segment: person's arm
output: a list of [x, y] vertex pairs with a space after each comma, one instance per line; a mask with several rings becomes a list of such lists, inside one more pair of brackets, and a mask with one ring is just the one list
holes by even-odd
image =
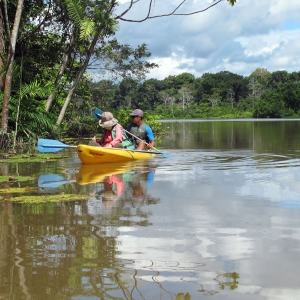
[[146, 127], [146, 132], [149, 142], [147, 146], [149, 149], [153, 147], [155, 147], [155, 138], [152, 130], [150, 126], [148, 124]]
[[108, 142], [107, 139], [108, 141], [108, 136], [110, 135], [110, 131], [105, 129], [104, 133], [101, 139], [98, 143], [103, 147], [104, 147], [106, 146]]
[[116, 144], [121, 143], [122, 143], [122, 141], [124, 134], [122, 127], [119, 125], [118, 125], [114, 128], [116, 129], [115, 134], [115, 139], [113, 139], [110, 143], [112, 146], [113, 148]]
[[101, 140], [95, 138], [97, 137], [95, 136], [91, 139], [94, 143], [95, 142], [101, 145]]

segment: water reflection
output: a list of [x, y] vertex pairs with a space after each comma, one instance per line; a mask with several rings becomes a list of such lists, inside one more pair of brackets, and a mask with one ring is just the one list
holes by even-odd
[[[151, 219], [153, 211], [149, 207], [160, 203], [160, 199], [152, 196], [150, 191], [155, 181], [156, 165], [147, 163], [131, 165], [116, 165], [111, 168], [105, 166], [81, 166], [74, 178], [67, 179], [71, 174], [43, 174], [39, 176], [38, 183], [39, 187], [48, 192], [58, 189], [63, 185], [65, 190], [76, 190], [80, 193], [89, 193], [91, 197], [86, 201], [74, 203], [58, 203], [13, 205], [9, 203], [1, 203], [0, 228], [4, 234], [0, 246], [2, 255], [0, 269], [0, 296], [6, 299], [94, 299], [150, 299], [152, 294], [160, 294], [162, 299], [192, 299], [190, 291], [196, 288], [202, 295], [215, 295], [226, 288], [235, 289], [238, 282], [230, 275], [203, 270], [205, 263], [173, 260], [161, 260], [159, 252], [155, 259], [146, 258], [142, 247], [136, 251], [132, 241], [133, 233], [153, 225]], [[161, 243], [161, 239], [138, 237], [143, 246]], [[182, 289], [173, 289], [177, 282], [183, 283]], [[131, 253], [128, 257], [128, 248]], [[18, 220], [13, 216], [19, 216]]]
[[[147, 191], [154, 179], [155, 167], [144, 164], [145, 165], [116, 165], [112, 168], [107, 166], [81, 166], [76, 176], [76, 180], [72, 179], [68, 180], [61, 174], [43, 174], [38, 177], [38, 187], [49, 192], [63, 185], [81, 193], [89, 191], [93, 191], [89, 200], [75, 203], [58, 203], [14, 205], [10, 203], [0, 203], [0, 232], [1, 236], [0, 251], [0, 298], [7, 299], [80, 299], [94, 297], [116, 299], [124, 298], [133, 299], [131, 295], [131, 288], [125, 278], [126, 270], [122, 266], [125, 262], [120, 260], [121, 253], [119, 235], [122, 228], [134, 228], [138, 226], [150, 226], [149, 217], [151, 213], [146, 206], [159, 204], [160, 199], [152, 197]], [[77, 181], [80, 186], [71, 187]], [[15, 220], [15, 214], [20, 217]]]
[[[0, 299], [74, 299], [78, 300], [111, 299], [203, 299], [210, 295], [215, 299], [238, 299], [273, 300], [298, 299], [300, 294], [298, 275], [300, 270], [297, 263], [300, 249], [300, 177], [299, 142], [297, 136], [300, 129], [299, 122], [229, 122], [196, 122], [169, 126], [173, 130], [159, 147], [172, 156], [167, 159], [154, 158], [146, 162], [135, 162], [129, 164], [82, 166], [75, 155], [64, 161], [37, 165], [35, 174], [41, 175], [40, 184], [47, 186], [39, 193], [62, 193], [83, 194], [89, 200], [58, 204], [22, 205], [0, 202]], [[22, 175], [32, 172], [29, 167], [9, 166], [10, 172], [14, 170]], [[50, 188], [46, 175], [57, 174], [50, 181], [61, 181]], [[23, 187], [28, 183], [12, 183]]]
[[154, 179], [155, 171], [155, 167], [145, 164], [135, 165], [134, 168], [132, 163], [128, 164], [113, 164], [97, 166], [91, 165], [82, 165], [80, 168], [76, 178], [77, 183], [81, 185], [89, 185], [89, 187], [94, 189], [92, 193], [95, 195], [95, 200], [102, 200], [102, 203], [105, 208], [112, 208], [117, 200], [132, 200], [136, 202], [151, 201], [147, 194], [147, 188], [150, 187]]
[[53, 189], [57, 188], [61, 185], [72, 182], [70, 181], [72, 180], [66, 180], [65, 177], [60, 174], [43, 174], [38, 177], [38, 187], [42, 189]]

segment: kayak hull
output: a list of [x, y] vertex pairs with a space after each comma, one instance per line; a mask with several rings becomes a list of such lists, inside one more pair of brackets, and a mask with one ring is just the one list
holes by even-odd
[[100, 164], [118, 162], [123, 162], [135, 160], [142, 160], [149, 159], [155, 156], [157, 154], [146, 151], [142, 151], [132, 150], [113, 148], [99, 147], [81, 144], [76, 147], [76, 151], [79, 158], [83, 164]]

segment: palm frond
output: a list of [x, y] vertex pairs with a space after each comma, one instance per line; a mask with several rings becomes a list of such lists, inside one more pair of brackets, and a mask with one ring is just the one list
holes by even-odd
[[41, 87], [39, 83], [36, 81], [34, 81], [29, 84], [23, 85], [21, 88], [20, 94], [20, 98], [23, 98], [27, 96], [36, 97], [34, 96], [39, 96], [43, 97], [44, 95], [44, 91]]
[[80, 27], [80, 39], [85, 40], [83, 39], [88, 39], [92, 34], [94, 30], [95, 26], [95, 22], [93, 20], [89, 19], [85, 19], [81, 22]]
[[82, 6], [82, 4], [80, 0], [66, 0], [67, 8], [70, 16], [76, 24], [76, 25], [80, 27], [80, 25], [84, 16], [84, 10]]
[[19, 131], [28, 131], [33, 132], [38, 135], [42, 135], [46, 132], [50, 132], [54, 131], [55, 123], [50, 114], [46, 112], [42, 111], [24, 111], [24, 109], [20, 115], [19, 126]]

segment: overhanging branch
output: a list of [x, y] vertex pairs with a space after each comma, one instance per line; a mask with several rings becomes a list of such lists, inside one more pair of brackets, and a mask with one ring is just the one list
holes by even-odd
[[219, 3], [224, 0], [219, 0], [213, 4], [210, 5], [204, 9], [188, 13], [176, 13], [176, 12], [186, 1], [187, 0], [183, 0], [172, 12], [165, 14], [150, 16], [151, 11], [152, 7], [153, 0], [150, 0], [147, 16], [145, 18], [138, 20], [129, 19], [123, 18], [124, 15], [128, 12], [129, 12], [133, 5], [139, 1], [140, 0], [135, 1], [131, 0], [129, 8], [124, 12], [115, 18], [126, 22], [143, 22], [150, 19], [165, 17], [172, 16], [187, 16], [197, 14], [205, 11], [211, 8]]

